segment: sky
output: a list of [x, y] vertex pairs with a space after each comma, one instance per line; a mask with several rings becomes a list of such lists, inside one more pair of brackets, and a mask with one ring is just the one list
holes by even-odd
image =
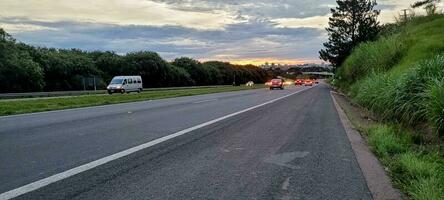
[[[164, 59], [169, 60], [184, 56], [195, 58], [201, 61], [218, 60], [241, 64], [261, 64], [265, 62], [286, 64], [319, 63], [318, 52], [327, 38], [326, 28], [331, 7], [336, 7], [336, 0], [74, 0], [0, 0], [0, 27], [4, 29], [19, 41], [40, 47], [75, 48], [90, 51], [96, 50], [113, 51], [120, 54], [137, 51], [145, 50], [158, 52]], [[407, 8], [416, 0], [378, 0], [377, 9], [382, 10], [379, 18], [382, 23], [393, 22], [401, 9]]]

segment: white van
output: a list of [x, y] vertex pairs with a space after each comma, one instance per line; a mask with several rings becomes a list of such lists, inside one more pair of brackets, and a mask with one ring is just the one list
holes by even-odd
[[134, 91], [138, 92], [138, 93], [142, 91], [143, 87], [142, 80], [141, 76], [115, 76], [111, 81], [107, 88], [108, 93], [111, 94], [117, 92], [124, 93], [128, 93]]

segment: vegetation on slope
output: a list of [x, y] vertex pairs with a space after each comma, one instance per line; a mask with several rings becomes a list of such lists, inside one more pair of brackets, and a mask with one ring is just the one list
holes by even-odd
[[386, 25], [377, 41], [360, 44], [346, 60], [337, 72], [337, 76], [333, 83], [350, 96], [352, 100], [372, 112], [383, 122], [370, 127], [361, 128], [368, 138], [369, 144], [389, 171], [395, 184], [412, 199], [444, 199], [444, 145], [442, 141], [444, 134], [444, 15], [433, 15], [422, 17], [416, 17], [405, 23]]
[[415, 18], [406, 24], [393, 25], [391, 34], [383, 35], [378, 41], [361, 44], [352, 53], [338, 71], [336, 84], [343, 90], [347, 91], [357, 102], [379, 115], [382, 119], [398, 121], [412, 127], [425, 123], [429, 123], [435, 127], [436, 132], [443, 134], [442, 123], [444, 119], [442, 108], [442, 90], [440, 86], [444, 78], [444, 14]]

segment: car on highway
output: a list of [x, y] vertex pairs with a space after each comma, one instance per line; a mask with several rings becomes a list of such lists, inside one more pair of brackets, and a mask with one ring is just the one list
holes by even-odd
[[285, 80], [284, 82], [284, 80], [280, 78], [275, 78], [277, 79], [272, 79], [270, 82], [270, 90], [272, 90], [276, 88], [278, 88], [282, 90], [284, 89]]
[[295, 85], [302, 85], [303, 84], [303, 80], [301, 79], [296, 79], [295, 81]]
[[107, 87], [107, 90], [108, 94], [119, 93], [125, 94], [124, 93], [136, 92], [140, 93], [143, 89], [143, 85], [141, 76], [117, 76], [112, 79], [110, 83]]
[[313, 81], [309, 79], [306, 79], [304, 82], [304, 86], [313, 86]]
[[254, 82], [252, 81], [248, 81], [246, 84], [246, 86], [251, 86], [249, 87], [254, 86]]

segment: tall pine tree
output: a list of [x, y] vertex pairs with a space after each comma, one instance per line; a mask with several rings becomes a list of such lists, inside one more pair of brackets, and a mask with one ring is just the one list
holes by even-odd
[[329, 41], [323, 44], [325, 48], [319, 52], [320, 54], [320, 58], [331, 63], [336, 68], [340, 66], [351, 52], [353, 48], [362, 42], [371, 41], [376, 39], [379, 29], [379, 23], [376, 19], [381, 11], [373, 9], [377, 4], [375, 0], [337, 0], [338, 5], [335, 9], [331, 9], [332, 16], [329, 19], [329, 27], [326, 29], [329, 36]]

